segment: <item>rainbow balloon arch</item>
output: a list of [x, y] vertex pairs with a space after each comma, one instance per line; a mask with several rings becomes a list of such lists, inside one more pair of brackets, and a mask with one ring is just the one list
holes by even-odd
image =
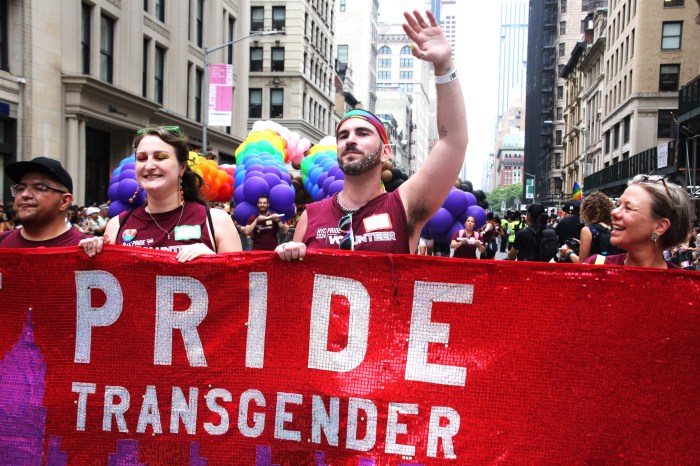
[[[233, 201], [235, 220], [244, 226], [258, 212], [257, 203], [261, 196], [268, 197], [271, 211], [281, 215], [287, 222], [295, 217], [297, 205], [320, 200], [332, 196], [343, 189], [344, 175], [337, 162], [337, 149], [335, 137], [325, 137], [314, 146], [309, 140], [274, 121], [255, 121], [245, 140], [235, 151], [236, 165], [219, 164], [213, 159], [196, 152], [190, 152], [188, 166], [203, 179], [202, 196], [207, 201], [224, 203]], [[473, 191], [471, 182], [458, 180], [440, 208], [424, 227], [421, 236], [448, 242], [456, 230], [461, 228], [468, 216], [474, 216], [478, 228], [485, 223], [488, 204], [482, 191]], [[133, 209], [145, 204], [147, 195], [138, 185], [135, 169], [135, 155], [131, 154], [120, 161], [117, 167], [113, 170], [107, 195], [110, 202], [109, 216], [113, 217], [126, 210]], [[383, 189], [390, 191], [397, 189], [409, 178], [388, 160], [383, 167], [381, 176]], [[300, 176], [290, 172], [290, 167], [300, 169]]]

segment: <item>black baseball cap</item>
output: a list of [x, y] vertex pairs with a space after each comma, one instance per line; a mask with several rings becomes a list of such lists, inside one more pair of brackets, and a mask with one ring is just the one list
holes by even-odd
[[16, 183], [20, 183], [23, 176], [28, 173], [41, 173], [50, 177], [57, 181], [66, 187], [71, 194], [73, 190], [73, 183], [70, 174], [64, 169], [59, 161], [41, 156], [35, 158], [30, 161], [22, 161], [9, 164], [5, 167], [5, 171], [8, 177]]

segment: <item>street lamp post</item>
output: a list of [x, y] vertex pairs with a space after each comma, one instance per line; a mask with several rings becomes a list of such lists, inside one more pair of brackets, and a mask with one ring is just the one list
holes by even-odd
[[204, 93], [202, 107], [203, 105], [202, 127], [203, 125], [202, 136], [202, 144], [203, 156], [207, 151], [207, 129], [208, 125], [209, 97], [209, 74], [208, 69], [210, 64], [209, 61], [209, 53], [217, 51], [225, 47], [230, 46], [236, 43], [254, 36], [276, 35], [283, 32], [276, 30], [272, 30], [268, 31], [258, 31], [214, 47], [204, 47], [204, 72], [203, 89]]
[[570, 127], [577, 131], [581, 133], [583, 137], [583, 146], [584, 174], [584, 178], [589, 175], [589, 167], [590, 163], [588, 159], [588, 141], [587, 139], [588, 135], [588, 129], [584, 126], [581, 127], [570, 124], [564, 121], [560, 122], [555, 122], [551, 120], [546, 120], [542, 123], [552, 125], [558, 123], [562, 123], [566, 126]]

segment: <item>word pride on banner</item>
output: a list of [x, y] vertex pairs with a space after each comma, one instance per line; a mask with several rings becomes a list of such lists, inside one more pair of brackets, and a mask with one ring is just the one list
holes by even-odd
[[700, 456], [700, 376], [700, 276], [691, 272], [591, 266], [520, 263], [346, 253], [312, 253], [302, 262], [284, 263], [270, 253], [242, 253], [200, 258], [193, 263], [178, 264], [171, 253], [111, 246], [93, 259], [71, 248], [39, 251], [0, 250], [0, 464], [86, 465], [286, 465], [675, 464], [694, 464]]

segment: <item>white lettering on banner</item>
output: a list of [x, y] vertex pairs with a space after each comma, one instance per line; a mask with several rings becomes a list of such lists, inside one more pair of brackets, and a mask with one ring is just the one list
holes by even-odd
[[248, 368], [263, 368], [264, 363], [265, 343], [267, 315], [267, 305], [268, 283], [266, 272], [253, 272], [249, 274], [249, 309], [246, 345], [246, 361], [245, 366]]
[[[346, 440], [346, 448], [359, 451], [369, 451], [375, 446], [376, 440], [376, 433], [378, 418], [376, 405], [370, 400], [350, 397], [348, 407], [348, 430]], [[359, 411], [364, 411], [367, 421], [365, 438], [361, 439], [357, 439], [357, 435], [359, 424]]]
[[[79, 363], [89, 363], [91, 354], [92, 328], [109, 326], [117, 321], [122, 311], [123, 301], [122, 291], [118, 281], [113, 275], [105, 271], [75, 271], [76, 293], [76, 340], [74, 362]], [[101, 290], [106, 295], [106, 300], [103, 306], [98, 308], [92, 307], [91, 292], [93, 288]]]
[[86, 416], [87, 408], [87, 400], [88, 394], [92, 394], [96, 393], [96, 384], [87, 383], [73, 382], [72, 387], [72, 392], [80, 394], [77, 403], [77, 411], [76, 430], [81, 431], [85, 431]]
[[[308, 368], [339, 372], [346, 372], [356, 368], [363, 361], [366, 354], [369, 330], [370, 299], [368, 291], [360, 282], [348, 278], [328, 276], [319, 274], [315, 276], [312, 301], [308, 364]], [[327, 350], [329, 333], [331, 299], [332, 295], [344, 296], [348, 299], [350, 307], [347, 339], [348, 343], [346, 348], [336, 352]]]
[[[452, 459], [457, 458], [454, 452], [454, 447], [453, 438], [458, 432], [461, 419], [459, 413], [451, 407], [444, 407], [434, 406], [431, 410], [428, 441], [428, 450], [427, 455], [431, 457], [437, 457], [438, 439], [442, 439], [442, 442], [445, 458]], [[448, 423], [441, 427], [441, 419], [447, 419]]]
[[229, 415], [224, 407], [216, 403], [216, 399], [220, 398], [225, 402], [232, 402], [232, 393], [225, 389], [217, 388], [209, 391], [205, 397], [207, 405], [210, 411], [219, 415], [221, 419], [221, 421], [218, 426], [211, 422], [204, 423], [204, 428], [206, 432], [212, 435], [222, 435], [228, 432], [229, 428]]
[[414, 287], [414, 292], [409, 341], [405, 376], [406, 380], [418, 381], [430, 383], [457, 386], [465, 386], [467, 371], [465, 367], [428, 363], [428, 349], [430, 343], [437, 343], [448, 344], [449, 340], [450, 324], [431, 322], [432, 302], [441, 302], [465, 304], [471, 304], [473, 299], [474, 285], [440, 283], [416, 281]]
[[150, 425], [154, 433], [161, 434], [162, 430], [161, 420], [156, 391], [156, 387], [153, 385], [149, 385], [146, 390], [140, 412], [136, 431], [139, 433], [145, 433], [147, 426]]
[[[411, 432], [404, 416], [418, 416], [419, 404], [390, 402], [380, 417], [376, 404], [371, 400], [351, 397], [345, 400], [330, 396], [328, 406], [324, 405], [324, 395], [311, 394], [311, 405], [303, 403], [303, 394], [276, 392], [274, 438], [299, 443], [303, 437], [318, 445], [323, 444], [321, 431], [325, 434], [328, 446], [338, 447], [340, 426], [347, 426], [345, 449], [366, 452], [375, 448], [380, 418], [387, 423], [383, 426], [386, 434], [385, 453], [403, 456], [415, 456], [417, 445], [422, 445], [427, 457], [438, 458], [438, 440], [442, 440], [444, 458], [456, 459], [453, 440], [460, 428], [460, 416], [455, 409], [444, 406], [431, 407], [426, 441], [419, 436], [425, 435], [423, 428]], [[200, 390], [196, 387], [189, 387], [189, 400], [185, 399], [183, 388], [172, 386], [170, 403], [171, 420], [169, 428], [169, 434], [178, 434], [181, 419], [189, 435], [196, 435], [198, 418], [202, 418], [203, 431], [212, 436], [230, 434], [229, 411], [216, 400], [231, 404], [233, 397], [231, 392], [222, 388], [212, 388], [202, 396], [209, 411], [198, 417]], [[243, 437], [256, 438], [264, 434], [267, 404], [264, 395], [257, 389], [248, 389], [240, 394], [238, 406], [238, 430]], [[125, 415], [130, 408], [131, 393], [124, 387], [105, 385], [102, 430], [108, 433], [112, 428], [112, 418], [116, 420], [119, 432], [129, 432]], [[143, 399], [136, 429], [137, 433], [163, 434], [161, 426], [161, 408], [154, 385], [147, 385], [141, 397], [135, 395], [134, 399]], [[96, 393], [96, 385], [91, 383], [73, 382], [72, 391], [78, 394], [76, 431], [86, 431], [86, 421], [88, 409], [95, 409], [87, 402], [88, 395]], [[294, 428], [296, 423], [308, 426], [306, 421], [295, 422], [294, 416], [288, 409], [290, 405], [297, 405], [311, 414], [311, 432], [303, 432]], [[347, 403], [347, 422], [340, 423], [341, 402]], [[400, 435], [414, 444], [401, 444], [396, 441]], [[216, 425], [212, 420], [211, 413], [217, 414], [222, 421]], [[249, 422], [251, 410], [257, 411], [252, 414], [252, 426]], [[357, 438], [360, 431], [364, 431], [364, 438]], [[308, 414], [300, 417], [308, 420]], [[427, 412], [427, 407], [420, 412]]]
[[322, 397], [313, 394], [312, 401], [312, 441], [317, 444], [321, 444], [321, 433], [323, 430], [329, 445], [338, 446], [339, 434], [339, 416], [340, 399], [336, 397], [330, 397], [330, 413], [326, 411]]
[[415, 447], [410, 445], [397, 444], [397, 434], [407, 434], [407, 424], [399, 422], [398, 414], [418, 415], [418, 404], [394, 403], [389, 403], [386, 433], [386, 437], [385, 452], [398, 455], [415, 456]]
[[[202, 322], [207, 313], [208, 307], [208, 297], [206, 289], [202, 283], [192, 277], [172, 276], [156, 276], [156, 325], [154, 355], [154, 365], [172, 365], [172, 336], [174, 328], [180, 330], [190, 365], [196, 367], [206, 367], [207, 365], [202, 344], [196, 327]], [[179, 293], [187, 295], [191, 303], [189, 308], [184, 311], [175, 311], [174, 306], [174, 296]]]
[[301, 405], [303, 401], [302, 395], [298, 394], [278, 392], [276, 410], [274, 438], [299, 442], [301, 441], [301, 435], [300, 431], [286, 429], [284, 424], [293, 422], [293, 414], [287, 411], [286, 410], [286, 404], [292, 404]]
[[258, 407], [266, 407], [266, 401], [262, 393], [257, 390], [249, 389], [242, 394], [239, 401], [239, 408], [238, 427], [240, 432], [246, 437], [255, 438], [260, 436], [263, 432], [265, 421], [265, 415], [262, 413], [253, 413], [253, 419], [254, 423], [252, 427], [248, 425], [248, 414], [250, 402], [254, 400]]
[[[118, 386], [106, 386], [104, 396], [103, 427], [103, 431], [111, 432], [112, 422], [112, 415], [116, 419], [119, 432], [127, 433], [128, 431], [124, 414], [129, 409], [130, 403], [130, 394], [126, 388]], [[119, 402], [115, 404], [114, 400], [115, 396], [119, 398]]]

